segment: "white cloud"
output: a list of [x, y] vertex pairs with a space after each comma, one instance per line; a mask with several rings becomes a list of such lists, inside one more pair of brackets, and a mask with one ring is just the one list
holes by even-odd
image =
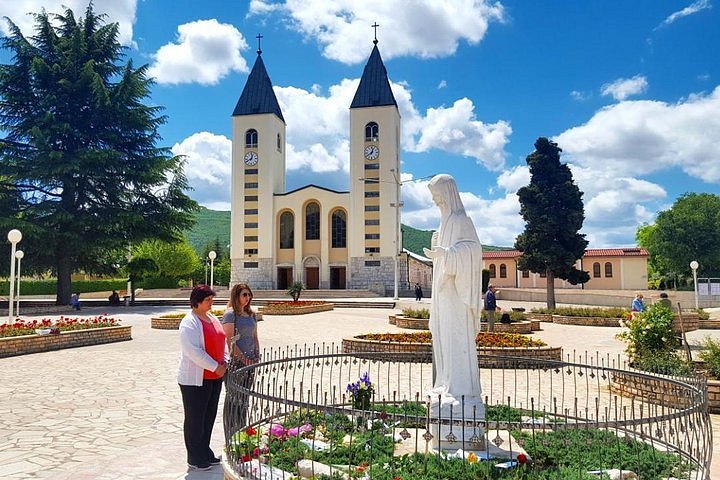
[[364, 61], [367, 55], [367, 48], [372, 38], [371, 24], [378, 22], [378, 36], [383, 46], [383, 54], [387, 59], [402, 56], [415, 56], [423, 58], [444, 57], [455, 53], [461, 40], [475, 45], [482, 40], [491, 21], [503, 22], [505, 18], [504, 7], [498, 2], [494, 3], [484, 0], [456, 0], [452, 2], [440, 2], [433, 0], [415, 0], [409, 9], [406, 0], [388, 0], [381, 2], [358, 2], [354, 0], [337, 0], [330, 2], [323, 0], [288, 0], [284, 2], [269, 0], [254, 0], [250, 2], [249, 15], [264, 15], [280, 11], [290, 17], [289, 26], [306, 37], [313, 39], [323, 46], [322, 52], [325, 57], [348, 64], [352, 64]]
[[520, 188], [529, 184], [531, 178], [528, 166], [516, 166], [511, 169], [503, 171], [498, 177], [496, 184], [507, 192], [517, 192]]
[[720, 164], [717, 160], [717, 153], [720, 149], [720, 86], [708, 95], [696, 94], [683, 101], [673, 104], [657, 101], [626, 101], [601, 109], [585, 124], [566, 130], [554, 139], [569, 157], [571, 163], [600, 172], [612, 172], [617, 176], [643, 176], [655, 171], [676, 167], [688, 174], [706, 182], [720, 183]]
[[571, 99], [572, 98], [577, 101], [584, 101], [588, 99], [591, 95], [585, 92], [580, 91], [576, 90], [574, 90], [570, 92]]
[[508, 142], [512, 129], [508, 122], [502, 120], [492, 124], [487, 124], [476, 119], [473, 102], [466, 98], [462, 98], [454, 102], [452, 107], [429, 108], [421, 124], [419, 140], [412, 150], [416, 152], [421, 152], [437, 149], [474, 158], [476, 162], [491, 170], [497, 170], [503, 167], [506, 155], [504, 148]]
[[231, 162], [232, 141], [226, 137], [206, 132], [198, 132], [186, 138], [172, 147], [173, 154], [186, 156], [185, 173], [192, 188], [191, 196], [201, 204], [209, 208], [224, 210], [230, 210]]
[[630, 96], [645, 92], [647, 90], [648, 84], [646, 77], [641, 75], [637, 75], [629, 79], [618, 79], [612, 82], [602, 85], [601, 90], [601, 95], [606, 96], [611, 95], [615, 100], [622, 101]]
[[169, 43], [161, 47], [154, 55], [154, 61], [149, 70], [149, 75], [155, 78], [158, 83], [163, 84], [199, 83], [206, 85], [213, 85], [233, 71], [245, 73], [249, 71], [246, 61], [240, 54], [241, 50], [247, 49], [248, 45], [243, 36], [233, 25], [219, 23], [216, 19], [193, 21], [177, 27], [178, 33], [177, 43]]
[[[83, 17], [88, 5], [88, 0], [29, 0], [15, 1], [5, 0], [0, 3], [0, 32], [4, 35], [9, 33], [4, 17], [10, 18], [21, 30], [24, 35], [28, 37], [34, 34], [35, 21], [31, 13], [40, 13], [44, 7], [48, 14], [62, 14], [68, 8], [72, 10], [77, 21]], [[135, 21], [137, 0], [97, 0], [93, 2], [95, 14], [107, 14], [105, 21], [109, 23], [118, 22], [118, 40], [124, 45], [134, 45], [133, 39], [133, 25]]]
[[444, 79], [440, 81], [437, 87], [438, 89], [442, 89], [447, 87], [447, 83]]
[[712, 6], [709, 0], [697, 0], [688, 6], [678, 11], [674, 12], [664, 19], [662, 23], [655, 28], [657, 29], [661, 27], [666, 26], [671, 24], [678, 19], [692, 15], [706, 9], [711, 9]]

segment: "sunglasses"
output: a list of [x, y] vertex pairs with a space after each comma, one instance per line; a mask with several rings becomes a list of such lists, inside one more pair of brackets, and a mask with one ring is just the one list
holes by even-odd
[[248, 297], [252, 298], [253, 296], [253, 295], [247, 292], [244, 292], [240, 295], [243, 297]]

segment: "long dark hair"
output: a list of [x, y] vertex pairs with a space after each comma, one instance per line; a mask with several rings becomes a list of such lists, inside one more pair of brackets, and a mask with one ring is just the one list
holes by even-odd
[[[249, 286], [244, 283], [240, 283], [233, 286], [227, 306], [228, 307], [233, 309], [234, 313], [239, 314], [243, 312], [248, 315], [252, 315], [253, 311], [250, 306], [252, 301], [253, 293]], [[243, 290], [247, 290], [250, 294], [250, 299], [242, 310], [240, 306], [240, 301], [241, 295]]]

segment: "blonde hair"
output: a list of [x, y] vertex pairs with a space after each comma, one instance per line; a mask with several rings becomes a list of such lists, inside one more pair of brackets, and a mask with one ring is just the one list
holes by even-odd
[[[234, 313], [239, 314], [243, 312], [248, 315], [252, 315], [253, 311], [250, 305], [252, 300], [253, 292], [247, 284], [243, 283], [238, 284], [234, 285], [231, 291], [230, 296], [227, 307], [233, 309]], [[241, 307], [240, 300], [243, 290], [247, 290], [251, 295], [250, 299], [243, 309]]]

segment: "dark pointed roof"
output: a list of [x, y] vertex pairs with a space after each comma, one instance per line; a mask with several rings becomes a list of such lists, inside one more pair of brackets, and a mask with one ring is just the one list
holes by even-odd
[[273, 90], [271, 81], [267, 73], [264, 63], [259, 53], [257, 58], [240, 97], [233, 112], [232, 116], [272, 113], [280, 118], [285, 123], [279, 104]]
[[379, 106], [393, 105], [397, 106], [387, 75], [387, 72], [380, 55], [377, 45], [375, 45], [365, 67], [357, 90], [350, 108], [357, 108]]

